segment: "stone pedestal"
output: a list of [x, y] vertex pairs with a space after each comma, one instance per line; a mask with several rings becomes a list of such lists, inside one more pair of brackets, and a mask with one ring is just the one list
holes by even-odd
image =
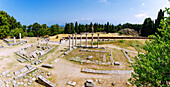
[[97, 44], [97, 48], [99, 48], [99, 33], [98, 35]]
[[92, 34], [92, 40], [91, 43], [92, 41], [91, 46], [93, 49], [93, 32]]
[[87, 42], [88, 44], [87, 39], [87, 32], [86, 35], [86, 48], [87, 46]]
[[80, 39], [80, 47], [82, 47], [82, 32], [80, 35], [81, 38]]

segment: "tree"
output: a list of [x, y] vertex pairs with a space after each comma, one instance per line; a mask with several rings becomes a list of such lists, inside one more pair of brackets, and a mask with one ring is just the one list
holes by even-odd
[[75, 27], [75, 32], [80, 33], [78, 28], [78, 24], [76, 20]]
[[150, 19], [152, 18], [146, 18], [144, 21], [143, 26], [142, 24], [141, 34], [142, 36], [146, 36], [151, 35], [155, 33], [154, 30], [154, 22]]
[[89, 32], [93, 32], [93, 23], [91, 21], [90, 26]]
[[73, 23], [69, 24], [71, 25], [71, 29], [72, 33], [75, 33], [74, 24]]
[[165, 18], [165, 20], [161, 20], [160, 24], [161, 28], [157, 30], [161, 32], [161, 35], [160, 35], [156, 33], [156, 35], [153, 35], [154, 39], [152, 42], [147, 42], [146, 40], [146, 46], [144, 46], [144, 48], [146, 51], [146, 53], [144, 54], [138, 54], [138, 57], [135, 57], [135, 61], [132, 65], [133, 68], [135, 73], [132, 73], [132, 77], [129, 80], [131, 81], [132, 85], [141, 86], [145, 86], [162, 87], [168, 87], [170, 86], [169, 82], [170, 84], [170, 53], [169, 55], [170, 49], [170, 23], [167, 22], [170, 21], [170, 12], [169, 9], [166, 8], [166, 10], [169, 15], [169, 17]]
[[35, 36], [40, 36], [41, 29], [40, 31], [41, 27], [41, 25], [36, 22], [36, 24], [35, 22], [32, 26], [32, 31]]
[[157, 19], [155, 21], [155, 30], [153, 31], [158, 32], [157, 28], [162, 28], [158, 25], [160, 25], [161, 18], [162, 20], [164, 16], [164, 13], [161, 8], [160, 11], [158, 13]]
[[110, 22], [107, 22], [106, 29], [106, 33], [109, 33], [110, 32], [109, 23]]

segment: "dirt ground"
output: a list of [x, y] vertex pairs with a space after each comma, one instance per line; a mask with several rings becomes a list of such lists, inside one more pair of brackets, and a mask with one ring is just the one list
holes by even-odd
[[[77, 82], [76, 86], [74, 87], [81, 87], [83, 86], [85, 81], [89, 79], [92, 79], [97, 87], [112, 87], [111, 83], [115, 81], [116, 85], [115, 87], [126, 87], [130, 86], [126, 84], [126, 83], [131, 76], [129, 73], [125, 74], [115, 74], [109, 75], [105, 74], [94, 74], [82, 73], [81, 70], [82, 68], [105, 69], [110, 69], [106, 66], [88, 65], [83, 65], [72, 62], [71, 62], [64, 57], [60, 57], [63, 53], [68, 47], [68, 41], [61, 44], [57, 44], [60, 46], [45, 56], [47, 57], [41, 64], [37, 65], [32, 65], [35, 67], [39, 67], [37, 68], [43, 69], [51, 73], [51, 76], [52, 80], [49, 80], [57, 85], [57, 87], [72, 87], [68, 85], [67, 84], [68, 81], [73, 81]], [[12, 74], [12, 72], [22, 68], [26, 65], [31, 64], [29, 63], [20, 63], [15, 59], [19, 58], [18, 56], [13, 53], [22, 49], [21, 48], [29, 46], [32, 44], [37, 44], [37, 38], [24, 38], [30, 42], [27, 43], [22, 45], [18, 45], [10, 47], [4, 48], [0, 48], [0, 57], [5, 57], [2, 59], [0, 59], [0, 65], [1, 63], [0, 72], [1, 73], [6, 70], [10, 70]], [[130, 64], [124, 62], [127, 61], [122, 54], [122, 53], [120, 50], [121, 48], [117, 46], [111, 45], [102, 45], [105, 47], [109, 47], [113, 52], [113, 57], [116, 58], [115, 61], [123, 62], [123, 66], [121, 67], [117, 66], [113, 69], [120, 70], [126, 70], [130, 69], [128, 67]], [[128, 54], [135, 56], [133, 55], [137, 55], [137, 51], [134, 48], [124, 49], [130, 53]], [[54, 66], [54, 68], [53, 69], [49, 69], [43, 68], [40, 66], [43, 64], [50, 64]], [[101, 82], [97, 82], [96, 80], [101, 78]], [[36, 87], [43, 87], [43, 86], [38, 84]], [[123, 56], [121, 57], [119, 55], [119, 54]], [[116, 66], [111, 66], [112, 68]], [[120, 58], [117, 59], [117, 57], [120, 57]]]

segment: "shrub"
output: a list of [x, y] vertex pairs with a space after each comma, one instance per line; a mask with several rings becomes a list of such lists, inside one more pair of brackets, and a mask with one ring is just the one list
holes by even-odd
[[119, 33], [120, 35], [124, 34], [123, 31], [120, 31]]
[[125, 41], [123, 40], [118, 41], [121, 43], [122, 43]]
[[28, 35], [29, 37], [33, 37], [34, 36], [33, 32], [29, 32]]

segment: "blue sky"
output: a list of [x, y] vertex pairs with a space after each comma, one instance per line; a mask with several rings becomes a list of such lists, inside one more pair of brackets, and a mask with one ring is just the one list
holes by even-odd
[[139, 23], [139, 24], [143, 23], [143, 22], [146, 17], [151, 17], [153, 21], [157, 16], [157, 14], [160, 9], [164, 9], [166, 7], [170, 7], [170, 1], [166, 0], [0, 0], [0, 10], [6, 11], [9, 15], [13, 16], [24, 25], [29, 25], [34, 23], [37, 22], [41, 24], [47, 24], [48, 26], [54, 24], [64, 25], [65, 23], [78, 21], [80, 23], [85, 24], [89, 24], [90, 22], [105, 23], [109, 21], [111, 23], [115, 25], [119, 24], [120, 23], [122, 24], [127, 22], [132, 23]]

